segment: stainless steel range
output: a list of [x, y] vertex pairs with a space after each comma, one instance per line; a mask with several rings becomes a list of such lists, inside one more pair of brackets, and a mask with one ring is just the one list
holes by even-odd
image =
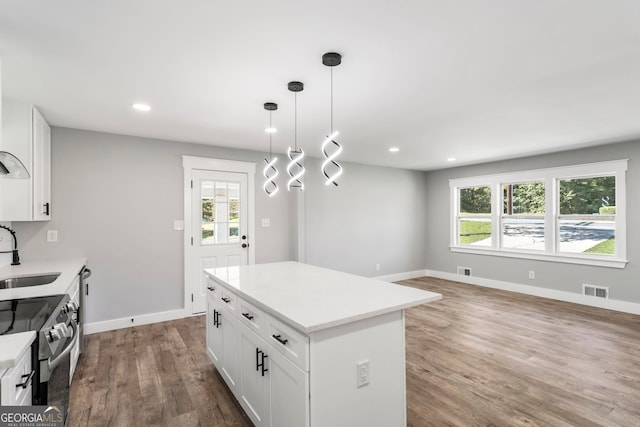
[[55, 405], [64, 407], [66, 411], [65, 418], [65, 425], [68, 419], [69, 401], [69, 385], [70, 351], [79, 338], [78, 328], [75, 319], [77, 315], [78, 307], [76, 303], [71, 301], [68, 295], [55, 295], [51, 296], [0, 301], [0, 335], [4, 335], [29, 331], [36, 331], [37, 335], [32, 347], [32, 366], [34, 366], [32, 400], [34, 405]]

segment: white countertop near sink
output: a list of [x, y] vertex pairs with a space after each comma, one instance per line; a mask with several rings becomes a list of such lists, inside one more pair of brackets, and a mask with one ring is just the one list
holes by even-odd
[[0, 372], [6, 369], [13, 368], [20, 359], [24, 353], [35, 339], [36, 335], [36, 331], [29, 331], [0, 337]]
[[59, 294], [66, 294], [70, 286], [82, 268], [87, 263], [87, 258], [72, 258], [68, 259], [33, 261], [22, 261], [20, 266], [13, 266], [9, 265], [0, 267], [0, 280], [4, 279], [8, 277], [37, 275], [51, 273], [61, 273], [59, 277], [53, 282], [49, 284], [27, 287], [7, 289], [0, 289], [0, 301], [19, 298], [35, 297]]
[[440, 294], [345, 273], [296, 262], [249, 265], [234, 267], [205, 269], [205, 272], [221, 285], [226, 287], [251, 303], [266, 311], [304, 333], [309, 333], [438, 300], [442, 298]]

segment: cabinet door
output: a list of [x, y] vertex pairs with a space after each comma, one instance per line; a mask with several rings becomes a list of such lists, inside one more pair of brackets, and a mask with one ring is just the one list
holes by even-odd
[[220, 309], [215, 304], [213, 295], [209, 294], [207, 296], [206, 329], [206, 339], [207, 353], [210, 358], [218, 370], [222, 370], [222, 357], [223, 355], [222, 350], [223, 346], [222, 331], [221, 326], [216, 326], [217, 322], [215, 320]]
[[269, 368], [268, 345], [245, 325], [240, 323], [240, 398], [239, 400], [243, 408], [256, 427], [269, 426], [269, 383], [270, 375]]
[[227, 311], [218, 309], [219, 312], [218, 319], [221, 324], [220, 328], [222, 331], [222, 375], [232, 392], [237, 398], [238, 380], [238, 369], [239, 365], [238, 360], [239, 347], [238, 342], [239, 337], [238, 330], [238, 321], [232, 314]]
[[15, 367], [6, 371], [0, 380], [0, 406], [18, 406], [31, 405], [32, 386], [33, 380], [31, 361], [31, 348], [28, 348]]
[[269, 368], [270, 380], [270, 425], [281, 427], [302, 427], [309, 426], [309, 374], [301, 369], [292, 362], [277, 351], [273, 351], [269, 356], [270, 360]]
[[35, 106], [32, 110], [33, 154], [33, 219], [37, 221], [40, 220], [49, 220], [51, 205], [50, 199], [51, 191], [51, 172], [50, 168], [51, 160], [51, 128]]

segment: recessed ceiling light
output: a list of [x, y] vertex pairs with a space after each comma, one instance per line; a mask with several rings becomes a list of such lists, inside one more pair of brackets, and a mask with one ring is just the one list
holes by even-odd
[[141, 111], [150, 111], [151, 107], [147, 104], [139, 103], [135, 103], [131, 106], [135, 109]]
[[396, 153], [394, 152], [399, 152], [399, 148], [397, 147], [391, 147], [390, 149], [389, 147], [389, 152]]
[[265, 129], [265, 132], [268, 133], [276, 133], [277, 131], [277, 129], [273, 127], [269, 127]]
[[456, 161], [456, 158], [454, 157], [451, 157], [447, 158], [447, 160], [448, 162], [452, 162]]

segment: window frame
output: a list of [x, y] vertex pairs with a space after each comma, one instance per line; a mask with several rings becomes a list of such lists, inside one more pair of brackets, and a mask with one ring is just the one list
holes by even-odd
[[[628, 261], [626, 257], [626, 172], [628, 168], [628, 159], [532, 170], [463, 178], [450, 179], [450, 252], [468, 253], [578, 264], [617, 268], [624, 268]], [[560, 180], [595, 177], [614, 176], [616, 181], [616, 205], [615, 224], [616, 254], [612, 255], [560, 252], [559, 247], [559, 190]], [[530, 181], [543, 181], [545, 188], [545, 208], [544, 221], [545, 247], [544, 251], [539, 250], [507, 248], [502, 248], [502, 237], [503, 185]], [[458, 245], [459, 189], [489, 185], [492, 196], [491, 219], [492, 228], [491, 233], [492, 238], [491, 246]]]

